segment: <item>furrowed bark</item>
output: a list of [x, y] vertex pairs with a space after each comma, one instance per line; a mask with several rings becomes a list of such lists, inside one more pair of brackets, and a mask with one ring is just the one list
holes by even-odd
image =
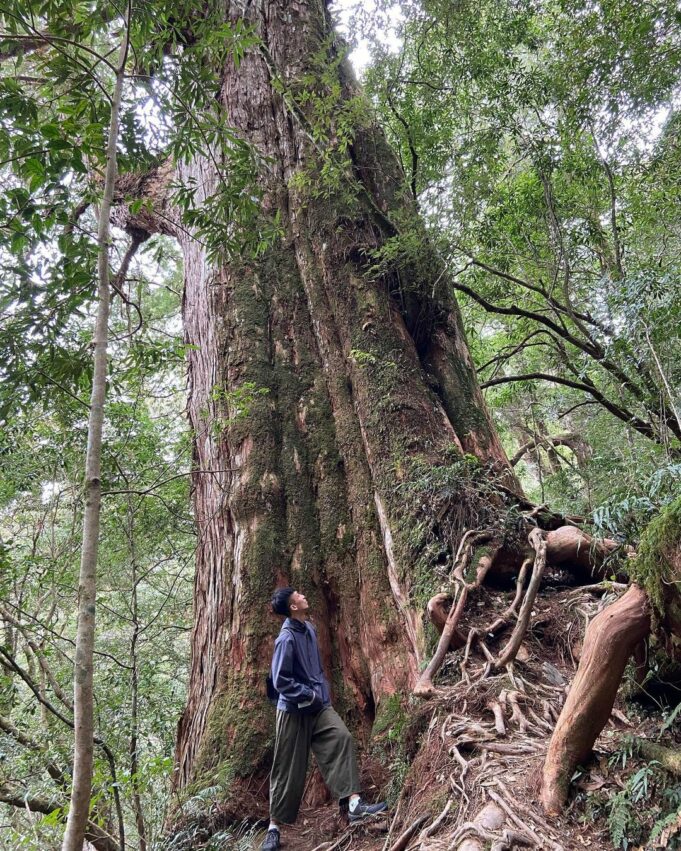
[[[226, 64], [221, 98], [229, 122], [271, 165], [259, 176], [263, 209], [278, 214], [285, 235], [260, 258], [211, 265], [201, 244], [180, 228], [177, 234], [185, 259], [184, 317], [189, 353], [189, 412], [197, 467], [231, 472], [195, 478], [193, 495], [199, 531], [189, 698], [178, 729], [176, 785], [196, 787], [222, 776], [248, 776], [265, 770], [272, 720], [264, 701], [263, 683], [278, 622], [266, 616], [268, 599], [277, 584], [300, 585], [310, 597], [336, 704], [359, 734], [366, 736], [390, 695], [407, 692], [416, 680], [424, 643], [421, 614], [412, 604], [408, 535], [416, 518], [403, 518], [396, 485], [410, 476], [411, 459], [442, 465], [464, 450], [475, 454], [518, 488], [482, 399], [457, 310], [438, 260], [424, 236], [422, 255], [374, 275], [369, 256], [395, 234], [391, 213], [415, 220], [415, 209], [397, 161], [379, 130], [369, 122], [359, 122], [336, 186], [324, 197], [308, 190], [326, 157], [309, 132], [315, 117], [295, 100], [322, 51], [336, 70], [342, 93], [339, 109], [363, 96], [330, 42], [329, 20], [319, 4], [303, 0], [292, 4], [257, 2], [245, 13], [263, 41], [262, 48], [249, 51], [238, 66]], [[178, 171], [179, 180], [191, 179], [207, 197], [219, 183], [214, 161], [198, 158]], [[238, 417], [232, 395], [247, 385], [258, 390]], [[242, 16], [241, 4], [228, 4], [228, 18]]]
[[[89, 815], [93, 770], [94, 737], [93, 714], [93, 659], [95, 626], [96, 576], [100, 523], [101, 487], [100, 475], [103, 419], [106, 387], [109, 304], [110, 300], [109, 253], [110, 218], [117, 170], [116, 146], [118, 138], [119, 118], [128, 48], [128, 20], [126, 20], [124, 37], [119, 51], [116, 78], [111, 108], [104, 190], [99, 212], [98, 239], [98, 303], [94, 341], [94, 367], [88, 428], [85, 482], [85, 506], [79, 582], [79, 595], [74, 676], [74, 745], [73, 778], [70, 807], [61, 851], [81, 851]], [[121, 834], [119, 846], [124, 847], [124, 838]]]
[[636, 647], [648, 634], [651, 626], [649, 601], [645, 591], [636, 585], [632, 585], [626, 594], [595, 617], [587, 629], [579, 667], [551, 738], [544, 766], [540, 799], [546, 812], [554, 816], [561, 812], [567, 798], [569, 784], [575, 768], [587, 759], [594, 743], [610, 716], [626, 664]]

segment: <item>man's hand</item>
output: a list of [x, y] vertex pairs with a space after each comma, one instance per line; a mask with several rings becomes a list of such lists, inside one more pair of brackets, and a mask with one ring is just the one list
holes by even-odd
[[311, 699], [306, 701], [300, 702], [296, 705], [298, 709], [305, 712], [305, 714], [313, 714], [319, 711], [323, 708], [323, 701], [313, 690]]

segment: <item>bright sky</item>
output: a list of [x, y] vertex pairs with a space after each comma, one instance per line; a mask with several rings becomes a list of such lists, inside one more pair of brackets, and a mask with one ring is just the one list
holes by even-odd
[[338, 22], [338, 27], [341, 33], [354, 48], [350, 54], [350, 59], [359, 78], [370, 61], [370, 41], [362, 31], [367, 25], [367, 21], [371, 20], [371, 32], [374, 38], [380, 39], [386, 47], [397, 52], [400, 46], [397, 30], [403, 18], [398, 2], [387, 6], [384, 0], [334, 0], [331, 9]]

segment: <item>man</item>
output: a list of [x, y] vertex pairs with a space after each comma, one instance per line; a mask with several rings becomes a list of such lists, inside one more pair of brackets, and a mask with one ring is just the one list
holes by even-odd
[[309, 606], [305, 596], [290, 586], [276, 591], [272, 599], [273, 612], [287, 617], [275, 642], [271, 672], [272, 684], [278, 695], [274, 757], [270, 780], [270, 823], [267, 835], [261, 847], [262, 851], [275, 851], [280, 848], [280, 823], [294, 823], [297, 816], [304, 788], [310, 748], [313, 752], [325, 782], [343, 810], [346, 806], [350, 821], [360, 821], [386, 809], [386, 803], [368, 805], [361, 799], [359, 774], [354, 742], [343, 721], [331, 706], [329, 686], [323, 670], [315, 629], [307, 619]]

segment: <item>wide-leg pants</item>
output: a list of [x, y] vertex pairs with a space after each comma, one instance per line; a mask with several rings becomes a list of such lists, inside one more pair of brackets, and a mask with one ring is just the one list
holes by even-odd
[[322, 709], [317, 715], [304, 715], [277, 710], [275, 747], [270, 782], [270, 816], [273, 821], [291, 824], [296, 819], [304, 790], [310, 750], [313, 752], [323, 778], [333, 796], [339, 799], [361, 791], [354, 739], [339, 716], [331, 706]]

